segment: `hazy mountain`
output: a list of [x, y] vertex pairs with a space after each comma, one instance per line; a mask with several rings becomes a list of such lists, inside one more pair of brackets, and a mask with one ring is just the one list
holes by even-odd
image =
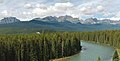
[[[120, 21], [116, 21], [107, 19], [99, 20], [95, 18], [89, 18], [85, 20], [78, 20], [78, 18], [74, 18], [70, 16], [62, 16], [58, 17], [48, 16], [49, 17], [41, 18], [35, 18], [29, 21], [21, 21], [18, 19], [14, 17], [9, 17], [2, 19], [0, 23], [1, 23], [0, 26], [0, 33], [6, 33], [4, 34], [15, 33], [34, 33], [40, 31], [38, 32], [45, 31], [88, 31], [103, 30], [111, 30], [120, 29]], [[113, 25], [114, 24], [116, 25]]]
[[[118, 21], [107, 19], [99, 20], [96, 18], [90, 18], [83, 20], [84, 19], [74, 18], [71, 16], [65, 15], [67, 16], [61, 16], [57, 17], [53, 16], [49, 16], [42, 18], [35, 18], [29, 21], [37, 20], [38, 21], [51, 22], [53, 23], [54, 21], [55, 23], [58, 22], [68, 23], [81, 24], [120, 24], [120, 21]], [[9, 23], [20, 22], [20, 20], [14, 17], [7, 17], [3, 18], [0, 22], [0, 24], [5, 24]]]
[[58, 17], [58, 21], [61, 22], [67, 22], [65, 21], [69, 22], [68, 21], [72, 23], [76, 23], [80, 22], [79, 19], [80, 18], [74, 18], [71, 16], [65, 15], [67, 16], [62, 16]]
[[88, 18], [88, 19], [80, 21], [82, 24], [115, 24], [113, 25], [117, 24], [120, 24], [120, 21], [113, 20], [107, 19], [98, 20], [97, 18]]
[[84, 24], [95, 24], [100, 21], [95, 18], [89, 18], [85, 20], [81, 23]]
[[107, 19], [102, 19], [104, 20], [100, 20], [99, 23], [108, 24], [120, 24], [120, 21], [113, 20]]
[[52, 22], [58, 22], [58, 21], [57, 17], [53, 16], [55, 17], [51, 16], [46, 16], [48, 17], [42, 18], [43, 21]]
[[15, 17], [6, 17], [0, 20], [0, 24], [5, 24], [17, 22], [20, 22], [20, 20]]

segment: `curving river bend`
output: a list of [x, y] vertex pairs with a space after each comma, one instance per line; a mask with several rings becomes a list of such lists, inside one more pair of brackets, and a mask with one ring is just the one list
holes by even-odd
[[63, 61], [96, 61], [97, 58], [100, 57], [102, 61], [112, 61], [112, 56], [114, 52], [114, 48], [113, 48], [109, 46], [92, 43], [88, 42], [81, 41], [83, 42], [81, 43], [83, 47], [81, 52], [80, 53], [65, 60]]

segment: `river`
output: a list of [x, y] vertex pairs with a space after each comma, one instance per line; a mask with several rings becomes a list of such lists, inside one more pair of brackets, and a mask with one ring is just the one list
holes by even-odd
[[81, 45], [83, 46], [82, 51], [80, 53], [73, 56], [63, 61], [96, 61], [97, 58], [100, 57], [102, 61], [112, 61], [112, 56], [114, 52], [114, 48], [113, 48], [109, 46], [97, 44], [88, 42], [82, 41]]

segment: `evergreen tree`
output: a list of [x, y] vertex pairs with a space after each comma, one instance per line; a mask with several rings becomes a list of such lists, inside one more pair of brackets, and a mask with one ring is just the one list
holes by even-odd
[[[81, 50], [80, 43], [79, 44], [80, 40], [76, 37], [78, 36], [73, 36], [75, 37], [72, 39], [69, 38], [74, 37], [71, 35], [76, 35], [75, 33], [71, 33], [65, 32], [59, 33], [59, 32], [57, 33], [49, 33], [33, 34], [24, 34], [8, 35], [0, 35], [0, 61], [48, 61], [52, 59], [60, 58], [73, 55], [77, 53]], [[74, 48], [74, 50], [73, 52], [71, 48]]]
[[101, 58], [99, 57], [98, 56], [97, 61], [101, 61]]
[[117, 51], [115, 51], [113, 57], [113, 61], [119, 61], [119, 57]]

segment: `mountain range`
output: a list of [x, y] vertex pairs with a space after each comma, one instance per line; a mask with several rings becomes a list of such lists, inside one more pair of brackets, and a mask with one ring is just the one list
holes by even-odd
[[[74, 18], [71, 16], [65, 15], [67, 16], [61, 16], [57, 17], [53, 16], [49, 16], [42, 18], [35, 18], [29, 21], [35, 20], [47, 22], [66, 22], [78, 24], [78, 23], [81, 24], [120, 24], [120, 19], [119, 21], [107, 19], [98, 20], [97, 18], [90, 18], [83, 20], [78, 18]], [[15, 17], [6, 17], [0, 20], [0, 24], [5, 24], [17, 22], [20, 22], [20, 20]]]
[[107, 19], [99, 20], [95, 18], [89, 18], [85, 20], [81, 20], [77, 18], [74, 18], [70, 16], [65, 15], [67, 16], [54, 17], [56, 16], [49, 16], [42, 18], [35, 18], [31, 20], [27, 21], [21, 21], [15, 17], [9, 17], [3, 18], [0, 22], [0, 34], [9, 34], [13, 33], [11, 34], [16, 33], [32, 33], [39, 32], [48, 31], [46, 32], [51, 31], [49, 32], [54, 31], [89, 31], [104, 30], [112, 30], [110, 29], [115, 30], [120, 29], [120, 21], [118, 21]]

